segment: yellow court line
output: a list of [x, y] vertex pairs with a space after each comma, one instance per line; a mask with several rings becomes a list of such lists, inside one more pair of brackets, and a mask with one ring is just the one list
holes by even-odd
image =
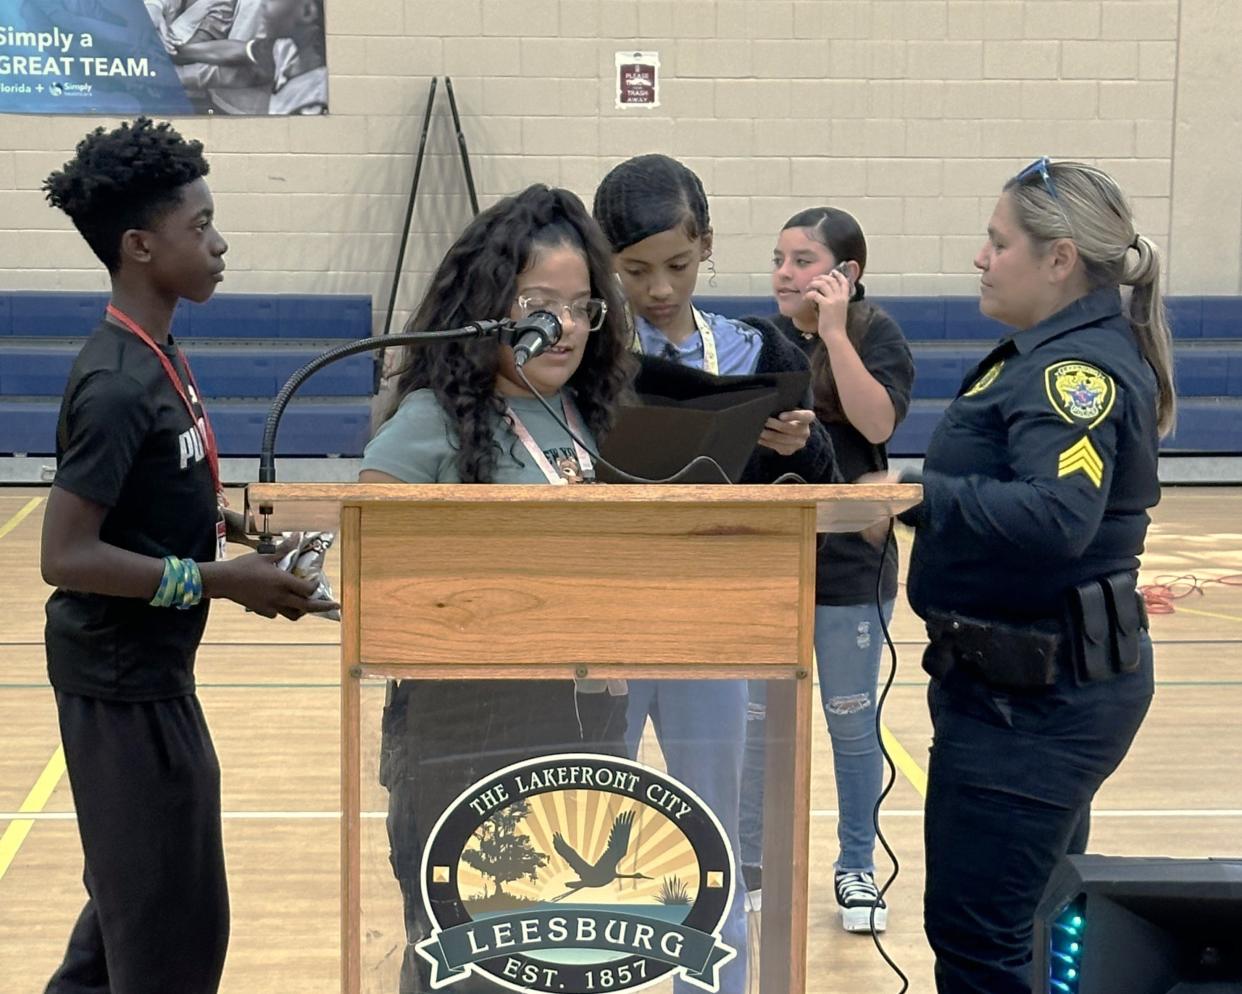
[[2, 525], [0, 525], [0, 538], [4, 537], [15, 528], [28, 516], [37, 508], [44, 498], [42, 497], [36, 497], [31, 499], [7, 521]]
[[1221, 619], [1242, 622], [1242, 616], [1193, 609], [1176, 606], [1174, 614], [1187, 614]]
[[882, 740], [885, 748], [893, 760], [894, 764], [918, 792], [921, 797], [926, 797], [927, 787], [927, 776], [925, 772], [885, 725], [881, 725]]
[[[62, 745], [58, 746], [19, 809], [19, 813], [30, 814], [40, 813], [58, 784], [66, 769]], [[35, 823], [33, 819], [19, 819], [13, 821], [0, 838], [0, 880], [5, 875]]]

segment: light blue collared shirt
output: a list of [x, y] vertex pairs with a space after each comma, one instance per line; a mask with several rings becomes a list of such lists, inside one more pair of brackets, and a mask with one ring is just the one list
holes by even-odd
[[[736, 320], [719, 315], [700, 311], [696, 308], [695, 313], [710, 330], [716, 346], [719, 375], [748, 375], [754, 373], [763, 343], [762, 335], [757, 329]], [[674, 344], [660, 331], [639, 315], [633, 319], [643, 354], [667, 359], [693, 368], [704, 369], [706, 353], [702, 336], [698, 330], [679, 345]]]

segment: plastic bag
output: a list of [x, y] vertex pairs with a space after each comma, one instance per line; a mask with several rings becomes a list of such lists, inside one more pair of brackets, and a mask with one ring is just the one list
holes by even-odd
[[[335, 540], [335, 532], [306, 531], [302, 532], [284, 532], [281, 537], [286, 541], [296, 542], [298, 546], [276, 563], [278, 567], [300, 578], [315, 580], [318, 584], [310, 599], [331, 601], [335, 600], [329, 581], [324, 571], [325, 556]], [[327, 612], [315, 613], [315, 617], [339, 622], [341, 618], [339, 608]]]

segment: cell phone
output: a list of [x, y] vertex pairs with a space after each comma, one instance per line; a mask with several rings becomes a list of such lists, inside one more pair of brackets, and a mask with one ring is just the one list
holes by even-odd
[[[848, 264], [849, 260], [845, 260], [835, 265], [830, 272], [837, 272], [842, 274], [850, 285], [851, 293], [853, 292], [854, 286], [853, 280], [850, 277], [848, 270]], [[818, 305], [815, 303], [814, 308], [818, 314]]]

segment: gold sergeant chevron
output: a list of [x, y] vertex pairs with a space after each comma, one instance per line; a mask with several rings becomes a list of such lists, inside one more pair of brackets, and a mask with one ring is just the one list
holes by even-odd
[[1084, 437], [1059, 455], [1058, 478], [1065, 478], [1081, 470], [1098, 488], [1102, 485], [1103, 463], [1102, 459], [1088, 437]]

